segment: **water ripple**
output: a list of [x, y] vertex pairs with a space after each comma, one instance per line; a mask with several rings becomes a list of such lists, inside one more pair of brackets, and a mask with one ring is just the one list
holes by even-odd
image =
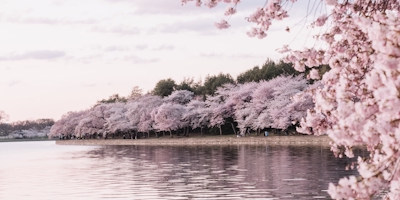
[[[43, 143], [37, 143], [25, 149], [26, 153], [18, 152], [15, 157], [7, 156], [8, 163], [0, 166], [0, 199], [142, 199], [198, 199], [325, 199], [329, 198], [326, 189], [330, 181], [336, 182], [339, 177], [354, 174], [354, 171], [345, 171], [343, 167], [351, 161], [347, 159], [336, 160], [326, 147], [255, 146], [195, 147], [161, 147], [127, 146], [81, 147], [48, 145], [43, 149]], [[42, 149], [34, 154], [27, 153], [38, 148]], [[24, 145], [23, 143], [14, 143], [14, 148]], [[7, 159], [3, 154], [0, 159]]]

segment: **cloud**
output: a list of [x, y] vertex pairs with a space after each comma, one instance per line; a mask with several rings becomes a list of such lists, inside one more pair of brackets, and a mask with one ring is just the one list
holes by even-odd
[[63, 57], [67, 54], [63, 51], [49, 50], [40, 50], [36, 51], [30, 51], [20, 54], [10, 54], [6, 56], [0, 56], [0, 61], [14, 61], [31, 59], [46, 60], [54, 59], [56, 58]]
[[174, 0], [170, 1], [166, 0], [134, 0], [136, 1], [128, 0], [107, 0], [108, 2], [113, 3], [127, 3], [134, 6], [137, 9], [130, 14], [139, 15], [153, 15], [157, 14], [164, 15], [162, 14], [173, 15], [179, 15], [199, 13], [204, 12], [204, 11], [193, 5], [182, 5], [181, 1], [179, 0]]
[[232, 54], [234, 55], [230, 55], [226, 56], [229, 58], [236, 59], [242, 59], [257, 58], [264, 58], [268, 57], [266, 55], [262, 55], [248, 54]]
[[[221, 31], [237, 31], [246, 32], [242, 29], [249, 26], [255, 26], [255, 23], [250, 23], [245, 19], [257, 10], [257, 8], [265, 5], [265, 0], [255, 0], [242, 2], [237, 5], [238, 13], [229, 17], [223, 15], [227, 7], [231, 6], [233, 5], [221, 2], [215, 7], [211, 9], [203, 5], [200, 8], [194, 5], [194, 1], [184, 5], [178, 0], [169, 1], [163, 0], [134, 0], [136, 1], [120, 0], [114, 1], [108, 0], [111, 2], [130, 2], [135, 5], [136, 10], [131, 13], [133, 15], [153, 15], [157, 14], [170, 17], [173, 16], [177, 16], [182, 20], [169, 23], [156, 25], [158, 26], [151, 29], [146, 33], [150, 34], [155, 32], [168, 33], [175, 33], [188, 31], [197, 33], [201, 35], [215, 35], [221, 33]], [[232, 26], [227, 30], [220, 30], [215, 27], [215, 22], [219, 22], [223, 19], [227, 20]], [[181, 17], [183, 15], [189, 16], [187, 19]], [[278, 24], [278, 22], [274, 22], [274, 24]]]
[[126, 61], [133, 62], [134, 64], [138, 64], [153, 63], [158, 62], [161, 60], [158, 58], [152, 58], [148, 59], [137, 57], [139, 56], [132, 55], [130, 56], [125, 56], [123, 59]]
[[89, 64], [93, 62], [94, 61], [98, 61], [102, 59], [103, 58], [103, 54], [94, 54], [90, 55], [87, 55], [79, 57], [67, 57], [67, 60], [79, 62], [85, 64]]
[[170, 45], [164, 44], [158, 47], [152, 49], [158, 51], [165, 50], [171, 50], [175, 49], [174, 45]]
[[108, 29], [100, 27], [94, 27], [93, 26], [92, 31], [96, 32], [107, 33], [115, 33], [121, 35], [137, 35], [141, 33], [140, 29], [136, 27], [129, 27], [117, 26], [119, 27], [115, 27]]
[[97, 87], [97, 84], [95, 83], [81, 83], [81, 86], [86, 87]]
[[53, 0], [51, 3], [51, 5], [55, 6], [59, 6], [64, 5], [65, 2], [61, 0]]
[[150, 34], [155, 32], [166, 33], [193, 32], [202, 35], [215, 35], [228, 32], [237, 31], [244, 32], [244, 28], [252, 24], [241, 18], [235, 18], [235, 20], [228, 22], [232, 25], [229, 29], [223, 30], [218, 29], [215, 25], [215, 22], [219, 21], [224, 18], [222, 17], [218, 19], [212, 16], [200, 16], [196, 19], [182, 20], [178, 20], [170, 23], [160, 24], [153, 28], [148, 31], [149, 35]]
[[[132, 49], [133, 48], [131, 48], [127, 46], [109, 46], [103, 49], [105, 50], [103, 51], [108, 52], [115, 52], [119, 51], [117, 52], [128, 51]], [[144, 50], [148, 48], [148, 45], [146, 44], [137, 44], [139, 45], [135, 45], [134, 44], [133, 49], [137, 50]]]
[[[190, 15], [209, 14], [213, 16], [222, 16], [226, 9], [234, 4], [229, 4], [221, 2], [215, 7], [211, 9], [203, 5], [200, 7], [195, 6], [195, 2], [193, 1], [186, 4], [182, 4], [182, 2], [178, 0], [166, 1], [168, 0], [137, 0], [133, 1], [129, 0], [107, 0], [108, 2], [119, 3], [132, 3], [137, 9], [131, 14], [137, 14], [141, 15], [148, 14], [152, 15], [156, 14], [165, 15]], [[251, 1], [245, 1], [237, 5], [238, 12], [246, 12], [250, 10], [255, 11], [259, 7], [265, 6], [266, 0], [253, 0]]]
[[156, 29], [151, 31], [151, 32], [155, 32], [170, 33], [175, 33], [187, 31], [194, 32], [205, 35], [216, 34], [221, 30], [219, 30], [214, 26], [214, 22], [212, 18], [199, 18], [195, 20], [183, 21], [178, 21], [173, 23], [160, 25], [159, 24], [158, 28], [153, 28]]
[[7, 21], [13, 23], [32, 24], [39, 24], [56, 25], [60, 25], [79, 24], [94, 24], [98, 23], [98, 20], [92, 19], [75, 20], [59, 19], [48, 18], [38, 17], [32, 17], [22, 18], [19, 16], [12, 16], [14, 17], [9, 17], [8, 16]]
[[262, 58], [266, 58], [266, 56], [264, 55], [245, 54], [230, 54], [230, 55], [219, 53], [200, 53], [199, 55], [200, 57], [209, 58], [220, 58], [237, 59], [245, 59]]
[[128, 51], [129, 49], [128, 47], [124, 46], [109, 46], [105, 48], [104, 51], [108, 52], [119, 51]]
[[22, 81], [18, 80], [13, 80], [11, 81], [10, 81], [6, 84], [10, 87], [12, 87], [22, 83]]
[[135, 49], [140, 50], [144, 50], [148, 48], [148, 45], [144, 44], [139, 44], [141, 45], [135, 45]]
[[224, 57], [224, 55], [219, 53], [200, 53], [200, 57], [211, 58], [220, 58]]

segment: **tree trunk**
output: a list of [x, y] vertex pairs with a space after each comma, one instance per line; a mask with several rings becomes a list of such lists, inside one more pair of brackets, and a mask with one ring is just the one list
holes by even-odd
[[234, 123], [230, 123], [235, 135], [237, 135], [236, 129], [235, 128], [233, 124]]
[[200, 127], [201, 131], [201, 136], [203, 136], [203, 127]]
[[232, 125], [234, 124], [230, 122], [233, 132], [233, 134], [234, 132], [236, 136], [237, 134], [236, 129], [234, 125]]
[[135, 136], [135, 139], [138, 139], [138, 136], [137, 138], [138, 134], [135, 130], [134, 132]]
[[218, 126], [220, 131], [220, 135], [222, 135], [222, 129], [220, 124], [219, 126]]
[[169, 130], [170, 136], [170, 138], [173, 138], [172, 132], [173, 131]]

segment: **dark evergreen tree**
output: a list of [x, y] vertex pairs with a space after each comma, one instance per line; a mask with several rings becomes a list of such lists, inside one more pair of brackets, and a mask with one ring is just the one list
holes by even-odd
[[203, 95], [213, 95], [217, 88], [225, 84], [230, 83], [235, 83], [235, 81], [230, 74], [225, 74], [221, 73], [218, 75], [211, 76], [209, 75], [207, 76], [204, 83]]
[[159, 81], [156, 85], [152, 92], [155, 96], [156, 95], [163, 97], [168, 96], [175, 90], [177, 86], [174, 80], [170, 78], [166, 79], [164, 79]]

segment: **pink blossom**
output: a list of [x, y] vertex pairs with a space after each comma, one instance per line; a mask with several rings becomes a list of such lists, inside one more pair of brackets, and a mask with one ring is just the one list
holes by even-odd
[[325, 3], [328, 5], [332, 5], [332, 6], [337, 4], [337, 0], [325, 0]]
[[230, 26], [227, 21], [223, 20], [221, 20], [218, 24], [216, 21], [215, 26], [219, 29], [225, 29], [229, 27]]
[[323, 26], [326, 22], [328, 18], [326, 15], [321, 15], [323, 16], [318, 17], [316, 21], [315, 20], [315, 25], [318, 27]]
[[225, 15], [227, 16], [232, 15], [236, 13], [236, 9], [232, 7], [227, 7], [229, 8], [225, 11]]
[[313, 79], [320, 79], [319, 73], [318, 70], [313, 68], [312, 70], [311, 68], [310, 74], [310, 78]]

